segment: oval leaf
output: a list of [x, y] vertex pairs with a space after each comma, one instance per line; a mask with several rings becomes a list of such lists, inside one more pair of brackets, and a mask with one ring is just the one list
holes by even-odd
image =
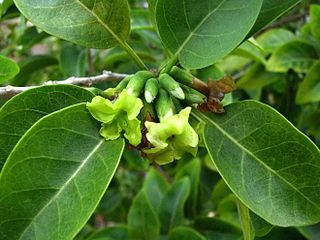
[[146, 193], [142, 190], [137, 194], [129, 211], [128, 216], [128, 221], [129, 237], [130, 239], [145, 240], [154, 239], [158, 239], [160, 232], [160, 226], [158, 217], [155, 212], [151, 205]]
[[46, 116], [36, 123], [24, 136], [16, 146], [7, 161], [0, 176], [0, 239], [8, 240], [23, 239], [72, 239], [83, 226], [93, 212], [111, 180], [118, 165], [124, 146], [123, 140], [111, 141], [107, 142], [99, 136], [100, 123], [94, 120], [83, 104], [74, 105]]
[[276, 51], [270, 58], [267, 63], [267, 70], [274, 72], [286, 72], [292, 69], [298, 73], [305, 73], [309, 70], [319, 57], [318, 57], [316, 49], [310, 44], [306, 42], [300, 41], [291, 41], [284, 45]]
[[248, 35], [248, 37], [250, 37], [267, 25], [271, 22], [296, 5], [303, 0], [284, 0], [280, 1], [276, 0], [263, 0], [263, 4], [261, 8], [261, 11], [257, 20], [254, 26]]
[[320, 73], [320, 62], [317, 62], [310, 70], [301, 84], [298, 89], [298, 91], [296, 97], [296, 101], [298, 104], [302, 104], [316, 102], [320, 101], [320, 77], [319, 79]]
[[20, 70], [17, 64], [13, 61], [1, 55], [0, 56], [0, 84], [7, 81], [11, 79], [18, 74]]
[[164, 44], [179, 60], [184, 67], [193, 69], [206, 67], [219, 60], [232, 51], [245, 37], [253, 25], [259, 13], [262, 4], [262, 0], [216, 0], [218, 1], [204, 0], [200, 1], [196, 0], [158, 0], [156, 11], [156, 20], [160, 36]]
[[206, 238], [198, 232], [191, 228], [185, 227], [176, 227], [169, 233], [168, 240], [202, 240], [206, 240]]
[[79, 87], [66, 85], [44, 86], [28, 90], [16, 96], [6, 103], [0, 110], [0, 170], [8, 156], [18, 141], [33, 124], [43, 117], [53, 112], [74, 104], [90, 101], [94, 96], [91, 92]]
[[118, 44], [122, 44], [128, 35], [130, 30], [130, 22], [129, 7], [126, 0], [107, 0], [101, 1], [69, 0], [67, 3], [63, 0], [44, 1], [22, 0], [14, 0], [17, 7], [32, 23], [50, 34], [83, 46], [94, 48], [109, 48]]
[[211, 157], [220, 173], [233, 192], [237, 195], [240, 200], [254, 212], [272, 224], [283, 226], [292, 226], [313, 224], [320, 221], [320, 187], [318, 183], [320, 178], [320, 151], [310, 140], [273, 109], [261, 103], [254, 101], [245, 101], [227, 106], [225, 115], [206, 115], [198, 113], [207, 124], [204, 131], [204, 141]]

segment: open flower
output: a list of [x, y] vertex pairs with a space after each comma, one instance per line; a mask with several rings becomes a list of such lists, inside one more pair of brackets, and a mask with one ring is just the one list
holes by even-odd
[[140, 126], [140, 122], [137, 118], [143, 105], [142, 101], [139, 98], [129, 95], [125, 89], [119, 95], [117, 99], [113, 101], [103, 98], [99, 96], [93, 98], [92, 102], [87, 103], [87, 107], [93, 117], [102, 123], [102, 127], [100, 130], [100, 134], [107, 140], [114, 140], [120, 137], [121, 132], [124, 131], [124, 135], [131, 145], [136, 146], [140, 144], [142, 137]]
[[189, 116], [191, 111], [191, 107], [188, 107], [182, 110], [181, 110], [179, 114], [174, 115], [164, 120], [159, 123], [149, 122], [145, 122], [145, 125], [148, 130], [146, 136], [149, 142], [155, 147], [143, 150], [147, 155], [149, 159], [154, 161], [161, 165], [166, 164], [171, 162], [175, 159], [180, 159], [184, 152], [188, 152], [194, 155], [196, 155], [198, 148], [198, 144], [199, 140], [197, 134], [188, 122]]

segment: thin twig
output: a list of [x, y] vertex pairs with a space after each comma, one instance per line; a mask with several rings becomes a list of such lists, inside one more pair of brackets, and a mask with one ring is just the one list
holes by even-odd
[[[119, 81], [128, 75], [124, 74], [115, 73], [108, 71], [104, 71], [101, 75], [89, 77], [71, 77], [65, 80], [57, 81], [48, 81], [46, 82], [41, 86], [46, 85], [75, 85], [89, 87], [96, 84], [103, 83], [111, 81]], [[24, 91], [37, 87], [39, 86], [36, 86], [18, 87], [9, 85], [9, 86], [4, 87], [0, 87], [0, 98], [3, 98], [8, 99]]]

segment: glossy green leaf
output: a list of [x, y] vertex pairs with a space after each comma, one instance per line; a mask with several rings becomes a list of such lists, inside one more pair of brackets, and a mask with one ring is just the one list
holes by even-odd
[[236, 46], [240, 44], [247, 34], [253, 25], [259, 13], [262, 4], [262, 0], [248, 0], [244, 1], [234, 0], [222, 0], [214, 1], [204, 0], [200, 1], [194, 0], [158, 0], [156, 11], [156, 19], [159, 33], [163, 43], [173, 54], [173, 58], [178, 58], [181, 65], [186, 68], [196, 69], [205, 67], [211, 65], [221, 59], [233, 50]]
[[144, 240], [157, 239], [160, 234], [160, 225], [158, 217], [155, 212], [151, 205], [145, 192], [143, 190], [138, 193], [133, 202], [128, 214], [128, 218], [129, 238], [131, 240]]
[[318, 56], [315, 48], [310, 44], [306, 42], [295, 40], [297, 41], [291, 41], [284, 45], [275, 52], [267, 62], [267, 70], [275, 72], [286, 72], [292, 69], [298, 73], [304, 73], [308, 71], [316, 61], [319, 57]]
[[5, 82], [11, 79], [17, 75], [18, 74], [20, 70], [18, 65], [13, 61], [12, 60], [1, 55], [0, 56], [0, 84]]
[[0, 169], [1, 169], [6, 159], [18, 141], [33, 124], [46, 115], [71, 105], [83, 102], [90, 101], [94, 96], [91, 92], [79, 87], [67, 85], [59, 85], [57, 86], [44, 86], [28, 90], [16, 96], [6, 103], [0, 110]]
[[86, 223], [102, 197], [110, 182], [120, 161], [124, 145], [124, 140], [112, 141], [106, 141], [99, 136], [100, 123], [94, 120], [86, 108], [85, 104], [81, 103], [63, 109], [46, 116], [39, 121], [23, 136], [10, 155], [0, 175], [0, 238], [5, 240], [26, 239], [39, 239], [43, 240], [50, 239], [72, 239]]
[[295, 40], [295, 36], [291, 31], [284, 29], [272, 29], [267, 31], [262, 34], [256, 39], [260, 46], [265, 50], [270, 53], [272, 53], [283, 45], [291, 41]]
[[161, 201], [163, 197], [166, 193], [168, 191], [169, 187], [168, 181], [156, 170], [152, 167], [147, 174], [147, 175], [144, 181], [143, 187], [144, 191], [147, 195], [150, 201], [151, 207], [157, 211], [160, 205]]
[[128, 4], [126, 0], [84, 1], [86, 0], [70, 0], [66, 2], [65, 0], [42, 1], [24, 0], [14, 0], [19, 10], [36, 26], [53, 35], [80, 45], [92, 48], [109, 48], [119, 44], [123, 44], [130, 31], [130, 20]]
[[247, 91], [260, 89], [272, 83], [285, 80], [286, 74], [284, 73], [276, 73], [268, 71], [264, 68], [266, 67], [259, 63], [256, 63], [250, 67], [248, 71], [237, 83], [238, 88], [247, 90], [249, 90]]
[[320, 151], [311, 141], [271, 107], [255, 101], [244, 101], [227, 106], [225, 115], [204, 114], [197, 112], [198, 117], [207, 123], [204, 132], [204, 140], [210, 155], [222, 177], [240, 200], [254, 212], [272, 224], [283, 226], [295, 226], [313, 224], [320, 221], [320, 191], [318, 181], [320, 177]]
[[320, 77], [319, 79], [320, 73], [320, 62], [317, 62], [310, 70], [303, 81], [300, 85], [296, 96], [296, 101], [298, 104], [302, 104], [315, 102], [319, 102], [320, 100]]
[[168, 239], [169, 240], [206, 240], [206, 238], [198, 232], [191, 228], [185, 227], [176, 227], [169, 232]]
[[37, 71], [45, 68], [50, 66], [57, 65], [58, 63], [57, 59], [55, 57], [47, 55], [33, 55], [35, 56], [31, 56], [26, 59], [19, 62], [20, 70], [19, 74], [11, 81], [11, 84], [15, 86], [24, 86], [28, 84], [32, 79], [32, 75]]
[[311, 31], [313, 35], [317, 40], [320, 45], [320, 6], [318, 5], [312, 5], [310, 8], [310, 14], [311, 20], [310, 24], [311, 28]]
[[284, 0], [280, 1], [276, 0], [263, 0], [263, 4], [261, 8], [261, 11], [257, 20], [254, 26], [248, 35], [248, 37], [250, 37], [267, 25], [274, 20], [293, 7], [298, 4], [302, 0]]
[[174, 183], [171, 188], [162, 199], [159, 210], [159, 214], [161, 223], [161, 227], [167, 232], [171, 229], [177, 226], [184, 224], [185, 219], [184, 216], [184, 206], [190, 192], [190, 179], [186, 177]]

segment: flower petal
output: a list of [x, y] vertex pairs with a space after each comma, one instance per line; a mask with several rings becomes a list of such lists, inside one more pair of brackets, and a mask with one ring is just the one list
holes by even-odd
[[132, 120], [138, 116], [143, 106], [143, 104], [142, 100], [138, 98], [128, 94], [126, 90], [123, 90], [119, 95], [114, 107], [118, 110], [122, 110], [126, 112], [129, 120]]
[[117, 122], [118, 121], [113, 121], [110, 123], [104, 123], [102, 124], [102, 128], [100, 130], [100, 135], [104, 137], [107, 140], [114, 140], [120, 137], [120, 132], [121, 134], [122, 129]]
[[115, 117], [117, 113], [117, 110], [114, 109], [114, 107], [113, 103], [109, 100], [99, 96], [95, 96], [90, 103], [87, 103], [87, 108], [90, 112], [93, 117], [97, 120], [104, 123], [108, 123], [112, 121]]

